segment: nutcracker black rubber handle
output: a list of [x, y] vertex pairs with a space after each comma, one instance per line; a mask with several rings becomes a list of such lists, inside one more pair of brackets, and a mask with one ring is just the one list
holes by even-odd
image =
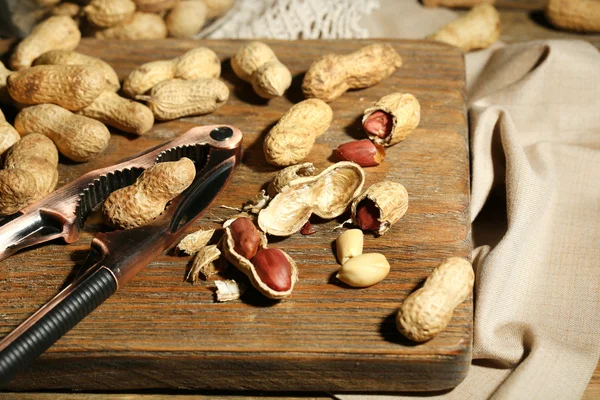
[[105, 267], [91, 269], [90, 273], [86, 275], [63, 290], [48, 303], [34, 314], [0, 343], [3, 347], [0, 351], [0, 382], [5, 383], [22, 371], [71, 329], [113, 294], [117, 289], [117, 282], [113, 274]]

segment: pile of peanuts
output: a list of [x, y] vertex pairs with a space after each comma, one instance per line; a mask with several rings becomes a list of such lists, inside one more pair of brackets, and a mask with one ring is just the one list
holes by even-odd
[[41, 8], [39, 15], [43, 17], [51, 17], [58, 16], [70, 18], [79, 26], [84, 35], [101, 39], [142, 40], [164, 39], [168, 37], [183, 38], [193, 37], [210, 21], [222, 16], [233, 6], [235, 0], [73, 0], [69, 1], [53, 0], [34, 0]]
[[[344, 285], [361, 288], [375, 285], [387, 276], [391, 268], [384, 254], [363, 252], [364, 230], [382, 236], [408, 212], [408, 192], [401, 183], [385, 180], [363, 189], [366, 168], [384, 163], [385, 149], [403, 141], [419, 126], [421, 104], [413, 94], [398, 92], [385, 95], [363, 110], [362, 125], [366, 138], [342, 144], [334, 151], [339, 161], [318, 174], [313, 165], [305, 162], [317, 137], [328, 131], [334, 115], [329, 104], [349, 90], [375, 86], [402, 66], [402, 57], [388, 44], [370, 44], [348, 54], [329, 54], [314, 60], [304, 76], [302, 90], [306, 99], [292, 106], [264, 138], [263, 149], [267, 163], [283, 168], [274, 176], [267, 189], [246, 204], [239, 214], [224, 223], [220, 239], [214, 244], [214, 230], [201, 230], [185, 237], [177, 247], [195, 258], [189, 276], [192, 281], [221, 272], [230, 263], [246, 275], [253, 287], [271, 300], [289, 297], [299, 276], [295, 261], [282, 250], [268, 245], [268, 237], [315, 233], [309, 220], [313, 214], [328, 221], [350, 211], [353, 228], [345, 231], [336, 240], [337, 256], [341, 266], [336, 278]], [[7, 68], [0, 62], [0, 103], [19, 109], [12, 127], [0, 112], [0, 155], [4, 160], [4, 169], [0, 170], [0, 217], [12, 214], [52, 192], [57, 184], [58, 153], [76, 162], [86, 162], [105, 150], [111, 137], [107, 125], [129, 134], [142, 135], [150, 131], [155, 122], [211, 113], [228, 102], [229, 88], [220, 80], [221, 60], [210, 48], [197, 47], [174, 59], [149, 62], [134, 69], [121, 84], [113, 68], [103, 60], [75, 52], [82, 34], [73, 15], [56, 14], [36, 26], [30, 35], [15, 47]], [[169, 202], [192, 184], [196, 173], [193, 161], [183, 158], [177, 161], [160, 163], [144, 171], [134, 184], [111, 193], [101, 207], [106, 222], [119, 230], [145, 225], [161, 214]], [[398, 330], [413, 341], [427, 341], [446, 327], [455, 307], [467, 298], [474, 283], [469, 261], [449, 258], [436, 269], [424, 287], [407, 298], [397, 317]], [[231, 58], [232, 69], [240, 79], [249, 83], [258, 96], [268, 99], [282, 96], [292, 84], [291, 73], [267, 44], [255, 41], [243, 44]], [[175, 20], [183, 3], [213, 3], [208, 1], [93, 0], [76, 15], [86, 15], [87, 21], [105, 29], [97, 31], [96, 37], [127, 38], [115, 32], [131, 32], [129, 24], [151, 12], [170, 10], [165, 21]], [[238, 299], [242, 290], [235, 282], [226, 281], [219, 284], [218, 301]], [[113, 8], [131, 3], [127, 12]], [[72, 7], [65, 2], [54, 9]], [[432, 312], [432, 298], [437, 311]], [[490, 45], [479, 42], [478, 47]]]

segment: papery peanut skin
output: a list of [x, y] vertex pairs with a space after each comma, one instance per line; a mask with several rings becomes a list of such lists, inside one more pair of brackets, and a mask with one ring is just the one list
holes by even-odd
[[260, 243], [260, 236], [258, 230], [250, 218], [238, 218], [229, 225], [229, 229], [234, 242], [234, 249], [236, 253], [249, 260], [255, 256], [258, 250]]
[[266, 249], [260, 249], [251, 260], [261, 281], [270, 288], [276, 291], [285, 292], [291, 288], [291, 266], [284, 254], [279, 249], [273, 248]]

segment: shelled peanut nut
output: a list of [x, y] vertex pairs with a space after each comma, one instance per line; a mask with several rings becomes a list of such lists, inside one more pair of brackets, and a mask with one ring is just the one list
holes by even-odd
[[385, 150], [383, 146], [373, 143], [368, 139], [364, 139], [346, 143], [339, 146], [336, 150], [336, 155], [342, 160], [355, 162], [362, 167], [370, 167], [379, 165], [385, 158]]
[[364, 192], [359, 196], [354, 199], [351, 207], [353, 223], [359, 227], [364, 231], [372, 231], [379, 235], [385, 234], [390, 228], [395, 223], [405, 214], [408, 208], [408, 194], [405, 187], [399, 183], [385, 180], [372, 185]]
[[393, 93], [383, 97], [365, 110], [362, 122], [364, 131], [373, 142], [384, 146], [391, 146], [405, 139], [418, 125], [420, 121], [420, 105], [417, 99], [412, 94], [404, 93]]
[[387, 276], [390, 270], [390, 266], [385, 256], [378, 253], [365, 253], [351, 258], [344, 263], [335, 277], [349, 286], [362, 288], [371, 286], [377, 284]]
[[229, 230], [233, 239], [234, 245], [234, 249], [238, 254], [247, 259], [253, 258], [259, 248], [261, 242], [261, 238], [258, 230], [252, 221], [248, 218], [238, 218], [229, 225]]
[[282, 251], [276, 248], [261, 249], [252, 257], [251, 262], [255, 269], [257, 274], [262, 282], [267, 286], [277, 292], [284, 292], [291, 289], [292, 283], [292, 276], [291, 265], [287, 258]]
[[361, 255], [363, 251], [363, 245], [364, 237], [363, 232], [359, 229], [349, 229], [336, 238], [336, 248], [338, 260], [342, 265], [350, 259], [357, 256]]

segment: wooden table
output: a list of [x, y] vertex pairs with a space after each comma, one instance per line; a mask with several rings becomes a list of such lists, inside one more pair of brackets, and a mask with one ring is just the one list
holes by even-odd
[[[501, 40], [510, 43], [540, 39], [576, 39], [588, 41], [600, 49], [600, 35], [595, 34], [585, 35], [556, 31], [545, 22], [539, 11], [506, 9], [501, 11], [502, 27]], [[169, 394], [158, 394], [150, 395], [114, 394], [110, 396], [106, 394], [89, 394], [83, 395], [79, 393], [70, 395], [66, 394], [60, 395], [69, 398], [80, 398], [99, 399], [103, 398], [124, 399], [139, 398], [152, 400], [169, 398], [178, 392], [173, 392]], [[583, 398], [588, 400], [600, 398], [600, 363], [595, 371]], [[20, 393], [4, 393], [1, 397], [13, 399], [55, 399], [57, 394], [51, 393], [47, 394], [41, 393], [24, 394]], [[302, 399], [320, 398], [330, 398], [324, 394], [313, 394], [307, 393]], [[204, 394], [186, 393], [186, 398], [204, 399], [208, 397]], [[285, 397], [290, 399], [299, 397]]]

